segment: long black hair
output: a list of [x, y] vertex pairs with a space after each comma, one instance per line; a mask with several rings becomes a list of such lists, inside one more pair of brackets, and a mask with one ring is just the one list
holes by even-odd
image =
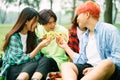
[[[18, 18], [15, 24], [8, 34], [6, 35], [5, 42], [3, 47], [3, 51], [5, 51], [8, 45], [10, 38], [14, 33], [19, 32], [23, 29], [26, 22], [27, 21], [31, 20], [33, 17], [37, 17], [35, 18], [39, 17], [39, 13], [34, 9], [29, 7], [27, 7], [23, 9]], [[28, 31], [27, 45], [27, 52], [29, 53], [30, 52], [35, 48], [36, 44], [36, 37], [35, 32], [32, 32]]]

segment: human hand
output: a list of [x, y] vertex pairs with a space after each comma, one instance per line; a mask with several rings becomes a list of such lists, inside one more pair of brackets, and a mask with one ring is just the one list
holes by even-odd
[[40, 36], [40, 40], [48, 39], [49, 38], [54, 39], [55, 37], [55, 32], [51, 31], [45, 34], [41, 37]]
[[41, 46], [44, 47], [48, 46], [52, 40], [52, 37], [50, 36], [46, 37], [48, 38], [43, 39], [40, 43]]
[[84, 76], [85, 75], [89, 73], [89, 72], [93, 70], [93, 67], [88, 67], [90, 68], [85, 68], [83, 71]]
[[65, 37], [62, 36], [58, 34], [56, 34], [56, 41], [58, 45], [62, 48], [65, 48], [66, 44], [67, 46], [67, 42], [65, 38]]
[[47, 38], [48, 37], [52, 37], [53, 40], [54, 38], [55, 40], [56, 36], [58, 36], [58, 35], [63, 37], [66, 41], [68, 41], [68, 37], [67, 37], [66, 33], [62, 32], [57, 32], [51, 31], [45, 34], [41, 37], [40, 36], [40, 40], [43, 40]]

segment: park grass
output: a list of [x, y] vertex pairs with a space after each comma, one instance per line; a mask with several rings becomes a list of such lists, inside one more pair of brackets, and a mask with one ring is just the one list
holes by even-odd
[[6, 32], [10, 32], [8, 31], [12, 28], [12, 24], [0, 24], [0, 54], [3, 53], [2, 50], [3, 45], [5, 37], [5, 35], [8, 33]]
[[120, 28], [120, 24], [114, 24], [117, 28], [118, 27], [119, 30]]
[[[14, 24], [0, 24], [0, 54], [3, 53], [2, 50], [3, 45], [5, 37], [5, 36], [7, 33], [8, 32], [9, 32], [13, 25]], [[70, 27], [70, 24], [63, 24], [63, 27], [64, 25], [67, 29], [68, 28]], [[114, 25], [120, 29], [120, 24], [116, 24]]]

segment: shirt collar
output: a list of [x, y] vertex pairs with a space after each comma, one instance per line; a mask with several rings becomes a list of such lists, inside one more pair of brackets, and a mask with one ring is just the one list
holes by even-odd
[[[98, 21], [96, 25], [95, 26], [94, 31], [95, 33], [98, 32], [98, 31], [100, 28], [102, 21]], [[90, 30], [88, 28], [85, 33], [85, 35], [87, 35], [88, 37]]]
[[102, 21], [98, 21], [94, 29], [95, 33], [96, 31], [97, 33], [100, 28]]

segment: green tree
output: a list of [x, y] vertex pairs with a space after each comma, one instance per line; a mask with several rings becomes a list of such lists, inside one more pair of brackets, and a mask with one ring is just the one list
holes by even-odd
[[6, 6], [8, 6], [12, 3], [18, 2], [19, 3], [14, 5], [21, 6], [19, 5], [24, 4], [30, 6], [34, 8], [37, 8], [39, 10], [40, 9], [39, 4], [40, 6], [40, 1], [42, 0], [6, 0], [6, 5], [8, 2], [8, 5]]
[[[113, 7], [114, 13], [113, 20], [113, 24], [115, 24], [118, 12], [117, 3], [117, 0], [113, 0]], [[118, 0], [119, 4], [120, 2], [120, 0]]]
[[6, 11], [5, 11], [1, 9], [0, 10], [0, 23], [4, 24], [5, 21], [7, 16]]
[[106, 8], [104, 14], [104, 21], [108, 23], [111, 23], [112, 25], [112, 9], [113, 5], [112, 0], [105, 0]]
[[73, 20], [75, 13], [76, 4], [76, 0], [73, 0], [73, 5], [72, 16], [71, 20]]
[[53, 0], [50, 0], [50, 8], [52, 11]]

